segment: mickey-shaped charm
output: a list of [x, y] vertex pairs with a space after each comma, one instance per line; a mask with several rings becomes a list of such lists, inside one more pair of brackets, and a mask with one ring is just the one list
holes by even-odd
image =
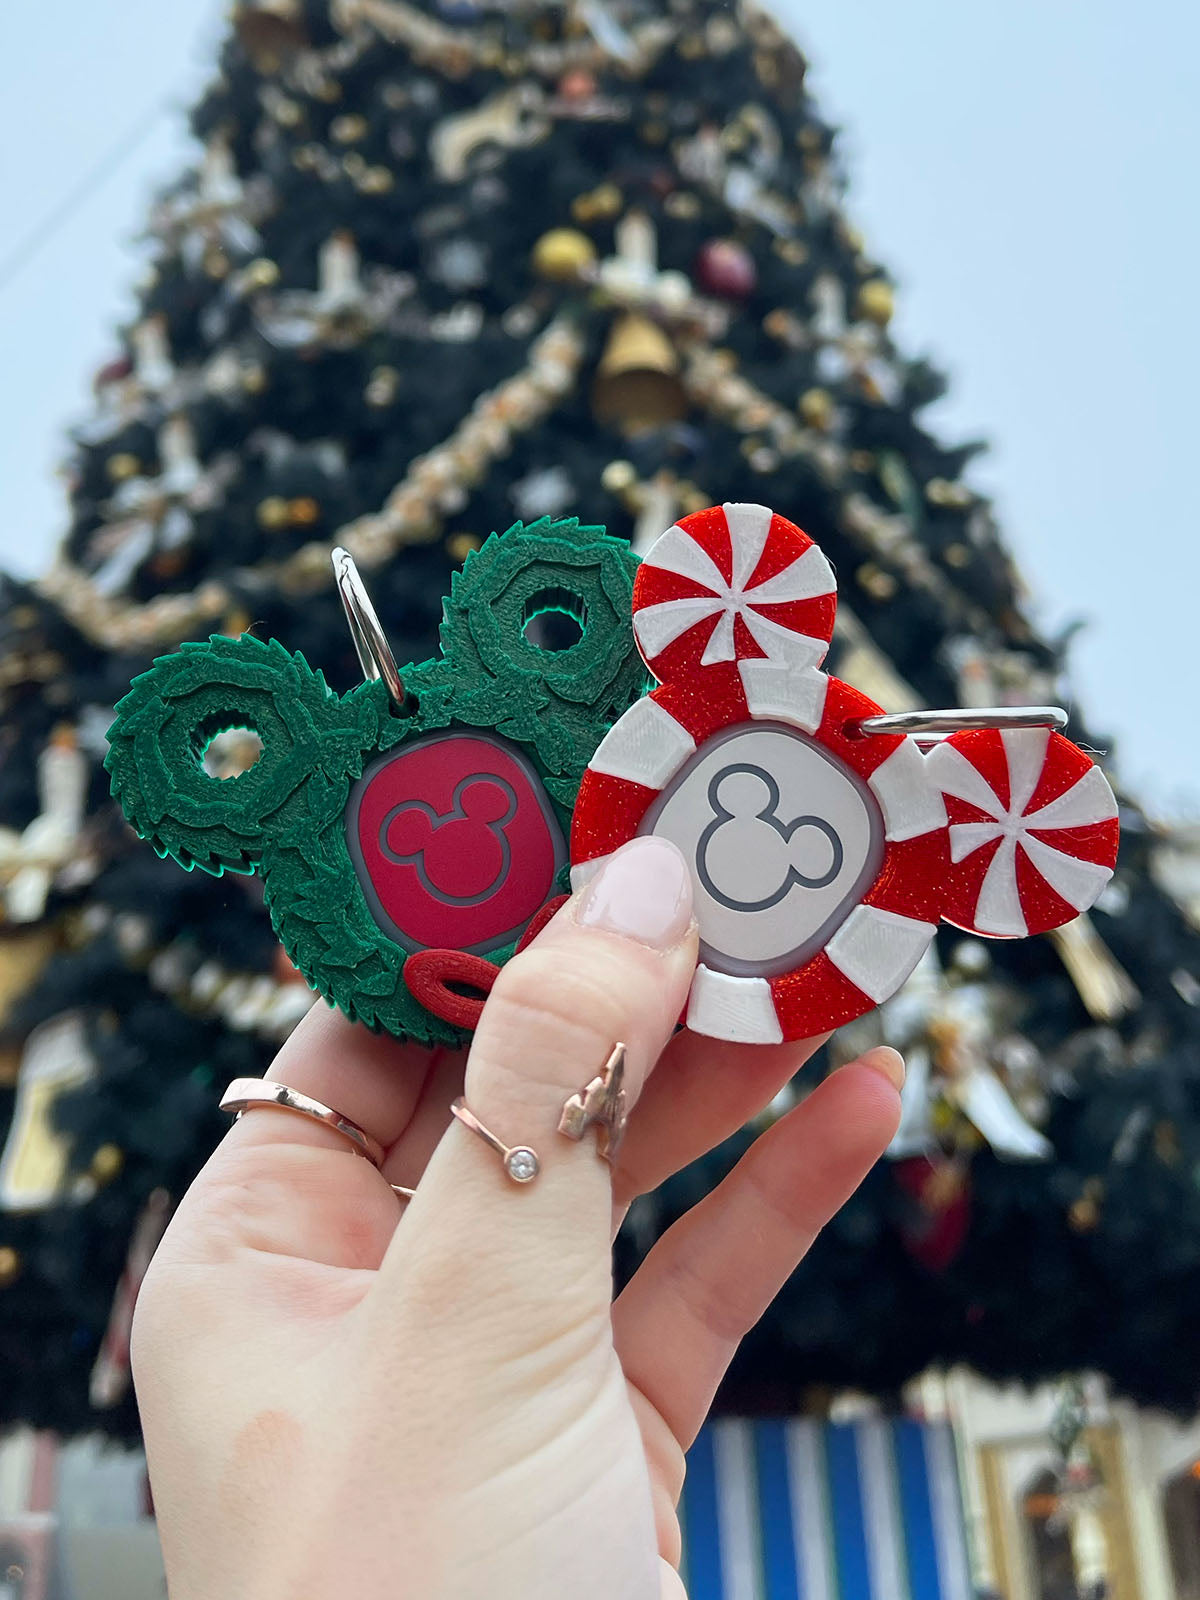
[[1058, 927], [1091, 906], [1113, 871], [1118, 843], [1117, 806], [1108, 783], [1089, 757], [1051, 728], [1066, 717], [1054, 708], [886, 717], [869, 698], [820, 669], [833, 632], [837, 584], [820, 549], [799, 528], [763, 506], [729, 503], [690, 515], [661, 535], [639, 568], [633, 594], [634, 632], [643, 659], [661, 684], [622, 715], [594, 754], [578, 794], [571, 839], [574, 883], [583, 884], [604, 858], [637, 833], [673, 839], [692, 866], [701, 955], [686, 1014], [687, 1026], [715, 1037], [760, 1043], [812, 1037], [859, 1015], [896, 993], [929, 946], [940, 919], [989, 937], [1017, 937]]
[[[339, 697], [300, 655], [248, 635], [185, 645], [137, 679], [117, 709], [107, 762], [113, 790], [138, 834], [188, 868], [261, 873], [272, 923], [289, 956], [311, 985], [353, 1019], [421, 1042], [462, 1042], [497, 971], [568, 888], [567, 843], [571, 811], [585, 763], [614, 720], [647, 686], [629, 622], [635, 559], [624, 542], [575, 520], [544, 521], [492, 536], [454, 576], [440, 631], [441, 658], [397, 670], [348, 555], [335, 553], [335, 567], [361, 660], [374, 679]], [[205, 769], [205, 751], [218, 732], [249, 728], [263, 743], [257, 762], [238, 776], [222, 779]], [[556, 650], [537, 642], [536, 620], [547, 612], [573, 617], [579, 637]]]

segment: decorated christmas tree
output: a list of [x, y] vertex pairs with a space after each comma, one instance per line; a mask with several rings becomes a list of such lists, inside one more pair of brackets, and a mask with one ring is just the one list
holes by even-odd
[[[44, 579], [0, 588], [0, 1068], [6, 1129], [0, 1169], [0, 1354], [3, 1415], [65, 1430], [137, 1431], [128, 1384], [128, 1308], [157, 1231], [223, 1128], [215, 1100], [228, 1078], [259, 1075], [312, 998], [277, 946], [255, 878], [184, 873], [137, 842], [113, 804], [102, 763], [114, 704], [156, 655], [214, 632], [280, 639], [345, 691], [360, 675], [329, 564], [336, 545], [355, 557], [400, 662], [430, 655], [452, 573], [491, 531], [548, 516], [602, 524], [642, 548], [681, 515], [724, 500], [765, 502], [806, 528], [837, 567], [840, 601], [831, 667], [888, 708], [1047, 702], [1061, 694], [1062, 651], [1037, 633], [988, 507], [963, 478], [975, 446], [943, 444], [920, 421], [942, 380], [891, 341], [892, 284], [846, 216], [832, 132], [806, 94], [804, 58], [763, 13], [704, 0], [420, 0], [241, 0], [213, 85], [193, 114], [200, 161], [152, 210], [153, 266], [115, 357], [94, 376], [95, 410], [73, 433], [69, 529]], [[892, 1153], [823, 1238], [736, 1362], [723, 1400], [738, 1407], [798, 1407], [813, 1386], [853, 1385], [886, 1395], [933, 1361], [1028, 1379], [1093, 1367], [1134, 1398], [1188, 1409], [1200, 1394], [1190, 1326], [1200, 1298], [1200, 938], [1155, 875], [1160, 840], [1134, 804], [1125, 805], [1122, 864], [1093, 914], [1044, 939], [987, 945], [949, 931], [899, 997], [832, 1041], [831, 1063], [882, 1036], [909, 1055], [904, 1124]], [[737, 1154], [738, 1139], [636, 1207], [620, 1248], [625, 1264]], [[254, 760], [253, 738], [231, 730], [204, 757], [219, 776]]]

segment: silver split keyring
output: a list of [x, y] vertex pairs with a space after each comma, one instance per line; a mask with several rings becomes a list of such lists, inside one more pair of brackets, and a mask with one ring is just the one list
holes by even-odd
[[347, 550], [338, 546], [331, 553], [336, 582], [358, 657], [365, 677], [370, 681], [383, 681], [395, 709], [401, 712], [405, 706], [405, 689], [392, 652], [353, 558]]
[[855, 733], [866, 735], [903, 735], [932, 736], [953, 734], [957, 732], [994, 729], [1003, 730], [1047, 727], [1056, 730], [1065, 728], [1069, 716], [1063, 708], [1052, 706], [996, 707], [916, 710], [902, 713], [878, 715], [858, 720], [851, 724]]

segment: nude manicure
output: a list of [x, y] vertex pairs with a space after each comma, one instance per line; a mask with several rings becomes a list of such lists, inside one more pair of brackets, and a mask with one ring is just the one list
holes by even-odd
[[615, 933], [655, 949], [670, 949], [684, 937], [692, 921], [692, 890], [690, 877], [684, 858], [676, 846], [665, 839], [650, 836], [633, 839], [613, 854], [589, 884], [575, 914], [578, 924]]

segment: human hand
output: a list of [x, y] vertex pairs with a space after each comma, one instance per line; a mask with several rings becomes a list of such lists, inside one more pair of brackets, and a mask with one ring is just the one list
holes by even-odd
[[[333, 1131], [298, 1115], [257, 1111], [237, 1121], [181, 1203], [140, 1291], [133, 1333], [134, 1369], [172, 1600], [625, 1600], [680, 1600], [678, 1502], [687, 1450], [732, 1354], [825, 1224], [882, 1152], [898, 1124], [901, 1060], [883, 1047], [838, 1071], [760, 1136], [726, 1180], [661, 1238], [615, 1305], [611, 1301], [611, 1236], [627, 1205], [759, 1113], [819, 1044], [738, 1046], [675, 1030], [698, 949], [686, 866], [673, 845], [642, 838], [625, 847], [498, 977], [468, 1056], [402, 1046], [316, 1006], [281, 1050], [270, 1075], [359, 1123], [387, 1149], [381, 1172]], [[596, 1075], [617, 1039], [626, 1041], [630, 1124], [614, 1166], [556, 1132], [564, 1099]], [[505, 1176], [498, 1156], [449, 1115], [465, 1080], [465, 1101], [489, 1129], [539, 1152], [540, 1176], [520, 1188]], [[417, 1186], [406, 1209], [389, 1185]]]

